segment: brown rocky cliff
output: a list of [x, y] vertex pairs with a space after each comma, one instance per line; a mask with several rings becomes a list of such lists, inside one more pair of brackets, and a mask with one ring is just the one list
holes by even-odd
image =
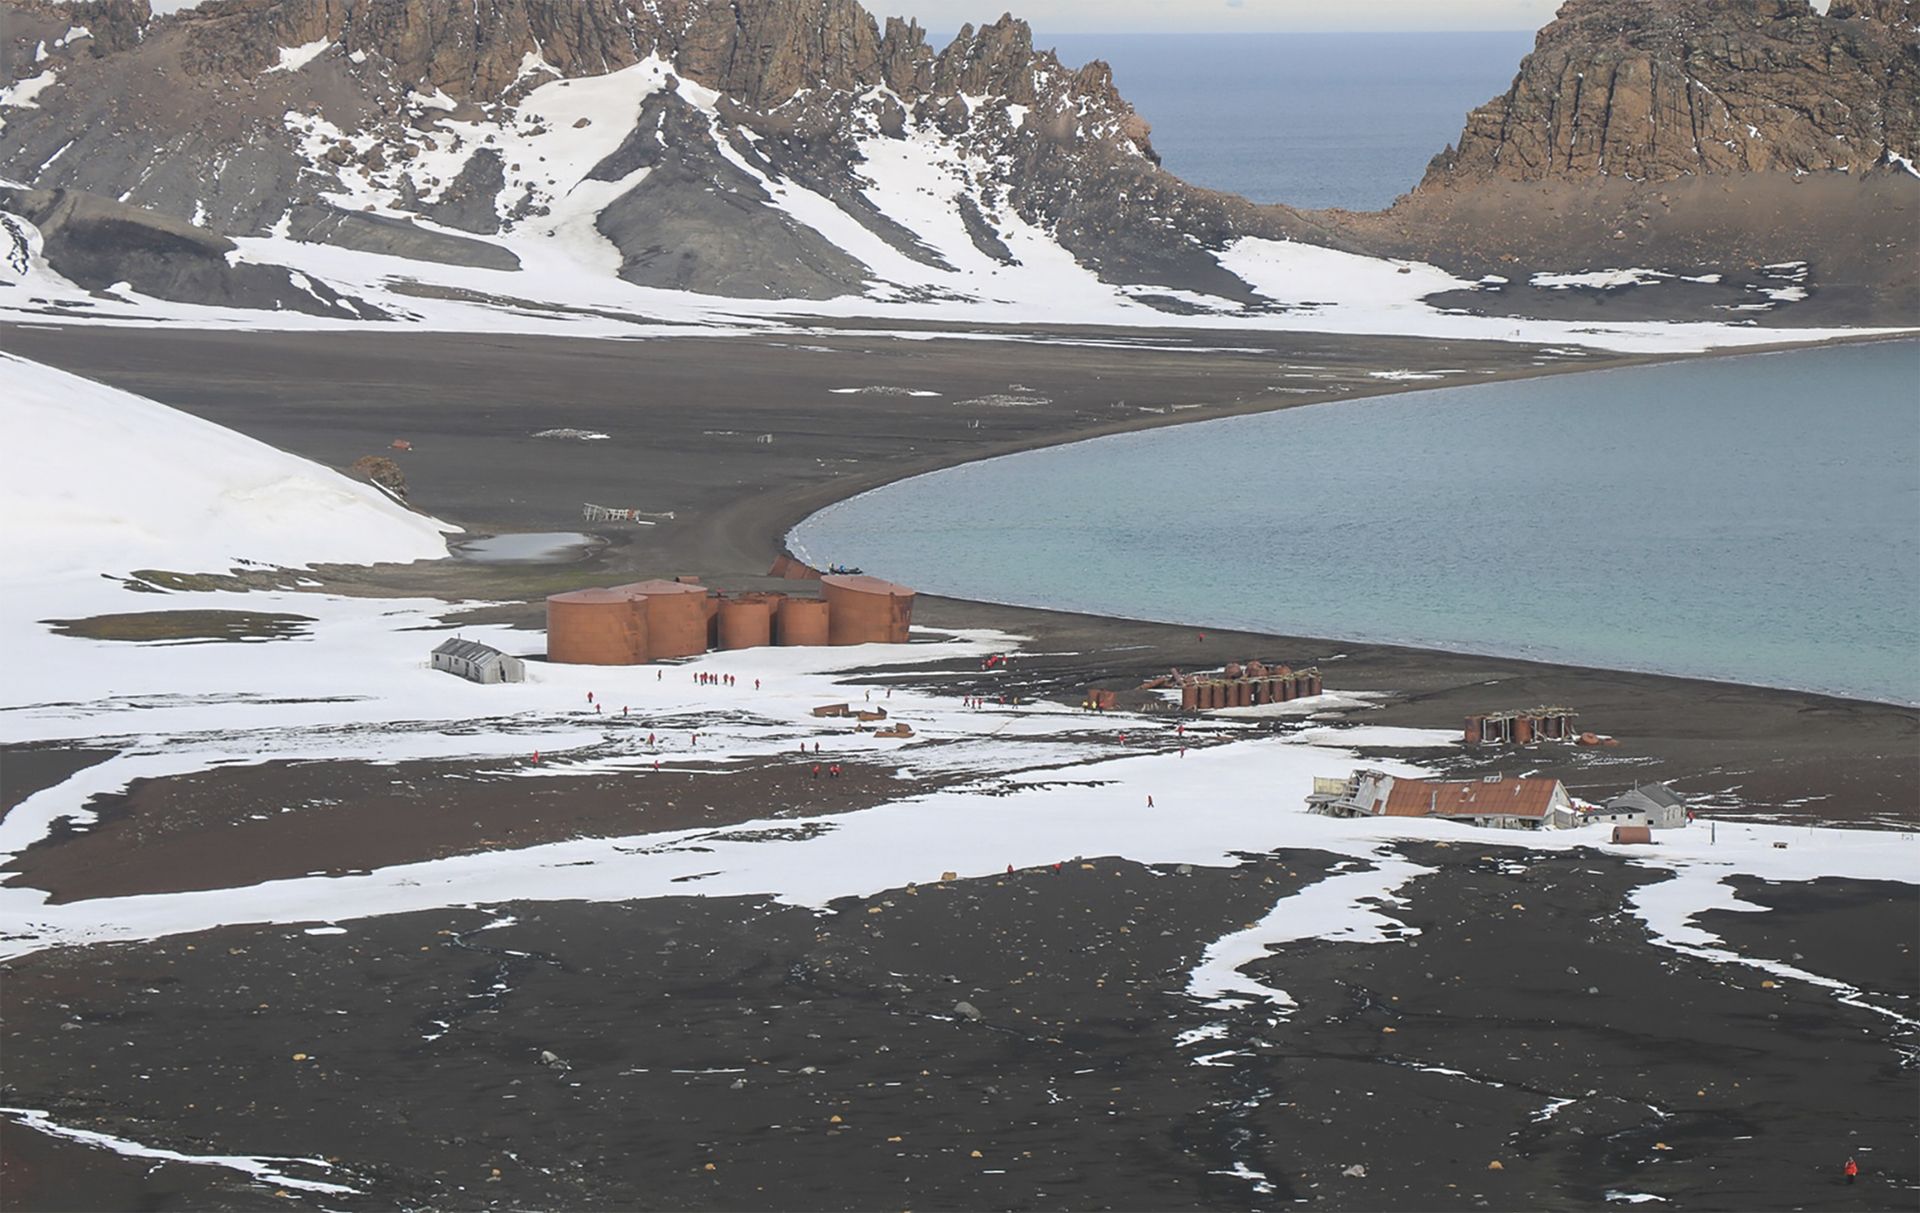
[[[0, 11], [0, 87], [32, 76], [79, 55], [101, 57], [132, 47], [140, 41], [153, 18], [148, 0], [19, 0]], [[61, 46], [53, 45], [75, 27], [87, 30], [87, 36]]]
[[1487, 179], [1542, 181], [1612, 177], [1665, 182], [1696, 174], [1845, 171], [1859, 174], [1920, 147], [1920, 50], [1909, 0], [1836, 0], [1833, 15], [1819, 15], [1803, 0], [1569, 0], [1539, 36], [1507, 94], [1472, 112], [1458, 145], [1437, 156], [1420, 188], [1427, 190]]
[[213, 0], [172, 17], [165, 28], [178, 31], [190, 47], [183, 59], [189, 70], [208, 77], [254, 77], [276, 65], [280, 48], [325, 40], [339, 42], [347, 53], [365, 53], [389, 69], [398, 84], [441, 91], [458, 100], [494, 101], [506, 93], [521, 76], [524, 59], [533, 54], [567, 77], [600, 74], [631, 65], [655, 50], [664, 33], [678, 31], [700, 0], [660, 0], [658, 21], [622, 0]]

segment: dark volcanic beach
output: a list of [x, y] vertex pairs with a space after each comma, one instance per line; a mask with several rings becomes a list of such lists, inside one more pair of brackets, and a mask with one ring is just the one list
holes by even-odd
[[[1858, 880], [1736, 881], [1752, 912], [1713, 908], [1695, 917], [1726, 955], [1660, 942], [1623, 905], [1669, 872], [1590, 847], [1545, 852], [1480, 838], [1391, 844], [1370, 861], [1299, 849], [1245, 854], [1217, 868], [1086, 855], [979, 879], [942, 880], [943, 855], [916, 856], [924, 880], [818, 909], [757, 896], [493, 904], [359, 919], [343, 904], [340, 928], [234, 924], [142, 942], [47, 949], [0, 964], [0, 1106], [182, 1155], [281, 1159], [269, 1177], [98, 1148], [0, 1114], [0, 1204], [9, 1209], [489, 1208], [720, 1209], [1596, 1208], [1657, 1197], [1671, 1208], [1913, 1209], [1920, 1187], [1916, 1140], [1916, 887]], [[538, 653], [545, 593], [685, 572], [722, 588], [758, 589], [789, 525], [832, 500], [921, 470], [1082, 436], [1391, 390], [1372, 370], [1456, 368], [1477, 381], [1624, 362], [1503, 345], [1307, 336], [1038, 333], [1029, 341], [821, 332], [622, 343], [511, 337], [52, 329], [0, 328], [0, 348], [140, 393], [337, 468], [374, 453], [401, 463], [416, 507], [481, 533], [591, 531], [606, 544], [570, 563], [325, 569], [333, 591], [499, 602], [464, 618], [515, 624]], [[1363, 723], [1449, 730], [1487, 706], [1565, 701], [1619, 746], [1411, 754], [1461, 777], [1540, 771], [1590, 800], [1650, 778], [1698, 797], [1706, 815], [1881, 827], [1888, 847], [1920, 847], [1920, 713], [1796, 692], [1307, 638], [1259, 636], [922, 598], [915, 623], [1019, 634], [1031, 651], [989, 682], [973, 660], [888, 669], [869, 683], [1076, 703], [1089, 686], [1120, 692], [1121, 708], [1161, 718], [1144, 678], [1248, 656], [1320, 667], [1330, 690], [1380, 694]], [[848, 813], [960, 781], [860, 763], [827, 785], [790, 763], [515, 779], [502, 761], [268, 762], [144, 779], [15, 858], [5, 878], [59, 902], [234, 887], [559, 842]], [[1373, 906], [1397, 925], [1376, 942], [1305, 937], [1246, 965], [1245, 975], [1283, 997], [1225, 1007], [1186, 990], [1209, 948], [1318, 883], [1392, 861], [1423, 869]], [[38, 744], [0, 750], [0, 804], [9, 809], [111, 752]], [[586, 502], [674, 515], [653, 527], [582, 522]], [[556, 427], [602, 432], [604, 441], [534, 438]], [[1195, 728], [1196, 748], [1247, 736]], [[1851, 1153], [1865, 1169], [1853, 1188], [1838, 1173]]]

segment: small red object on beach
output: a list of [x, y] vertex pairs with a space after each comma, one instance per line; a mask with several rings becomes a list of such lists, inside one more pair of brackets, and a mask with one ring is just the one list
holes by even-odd
[[410, 451], [412, 447], [411, 441], [404, 439], [394, 439], [390, 445], [392, 450], [399, 451]]

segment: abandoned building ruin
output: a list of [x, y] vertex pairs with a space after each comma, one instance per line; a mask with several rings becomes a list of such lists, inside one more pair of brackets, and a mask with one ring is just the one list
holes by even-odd
[[1467, 745], [1528, 745], [1537, 740], [1568, 741], [1576, 739], [1577, 734], [1573, 724], [1578, 714], [1568, 708], [1543, 706], [1531, 709], [1469, 715], [1465, 720], [1464, 740]]
[[1322, 679], [1317, 668], [1296, 671], [1285, 665], [1270, 667], [1256, 661], [1228, 664], [1220, 674], [1178, 675], [1182, 711], [1201, 711], [1285, 703], [1322, 694]]

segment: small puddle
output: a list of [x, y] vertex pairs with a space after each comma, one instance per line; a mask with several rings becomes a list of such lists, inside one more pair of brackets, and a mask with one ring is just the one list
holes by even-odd
[[456, 558], [477, 563], [500, 564], [535, 563], [565, 563], [584, 558], [604, 545], [604, 541], [595, 536], [581, 533], [520, 533], [474, 539], [452, 545], [451, 551]]

